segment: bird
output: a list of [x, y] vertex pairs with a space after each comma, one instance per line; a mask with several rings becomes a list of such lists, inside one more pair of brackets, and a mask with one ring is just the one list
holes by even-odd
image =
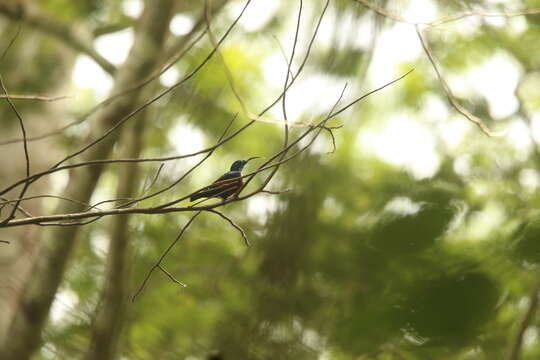
[[230, 196], [236, 193], [243, 185], [242, 173], [241, 173], [245, 165], [250, 161], [260, 157], [251, 157], [245, 160], [238, 160], [234, 161], [230, 168], [230, 170], [217, 179], [214, 183], [196, 192], [190, 196], [190, 201], [194, 201], [201, 198], [211, 198], [213, 197], [220, 198], [224, 201]]

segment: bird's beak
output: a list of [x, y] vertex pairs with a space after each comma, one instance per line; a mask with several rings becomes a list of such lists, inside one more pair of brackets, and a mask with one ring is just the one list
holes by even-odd
[[246, 158], [245, 163], [247, 163], [252, 160], [254, 159], [261, 158], [259, 157], [251, 157], [247, 159]]

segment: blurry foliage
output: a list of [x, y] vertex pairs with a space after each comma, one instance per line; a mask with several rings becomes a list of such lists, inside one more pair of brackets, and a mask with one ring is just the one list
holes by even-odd
[[436, 239], [443, 235], [444, 231], [452, 219], [453, 213], [447, 204], [439, 204], [438, 203], [422, 205], [417, 212], [410, 214], [396, 214], [380, 215], [379, 221], [372, 233], [372, 246], [383, 252], [401, 254], [405, 254], [424, 250], [433, 244]]
[[[44, 8], [56, 17], [65, 21], [76, 21], [80, 19], [85, 19], [102, 8], [106, 2], [102, 0], [80, 0], [76, 1], [64, 0], [48, 0], [43, 2]], [[118, 0], [108, 1], [114, 3], [121, 3]]]
[[[540, 225], [531, 219], [540, 201], [537, 184], [532, 191], [519, 180], [523, 169], [537, 169], [538, 163], [529, 150], [521, 154], [503, 138], [487, 139], [473, 126], [466, 127], [464, 138], [452, 146], [444, 143], [437, 129], [455, 118], [467, 123], [449, 107], [452, 119], [427, 119], [422, 109], [425, 99], [435, 93], [444, 99], [440, 85], [424, 54], [400, 65], [400, 69], [417, 68], [415, 72], [391, 88], [368, 99], [337, 120], [346, 127], [336, 131], [338, 151], [330, 156], [311, 149], [283, 167], [269, 188], [292, 190], [280, 196], [262, 194], [248, 201], [225, 206], [223, 211], [245, 229], [253, 244], [248, 250], [237, 232], [219, 217], [209, 213], [200, 216], [164, 262], [164, 267], [189, 287], [180, 288], [161, 273], [155, 272], [139, 299], [129, 306], [127, 325], [121, 344], [121, 355], [130, 359], [204, 359], [218, 351], [224, 359], [315, 359], [323, 353], [330, 359], [445, 359], [498, 359], [504, 353], [524, 310], [523, 299], [528, 295], [540, 257]], [[145, 154], [172, 154], [183, 138], [169, 139], [169, 130], [188, 123], [205, 133], [204, 145], [212, 145], [239, 107], [229, 88], [219, 60], [215, 57], [200, 74], [154, 106], [158, 109], [146, 134]], [[504, 29], [479, 25], [471, 34], [460, 30], [460, 22], [448, 23], [427, 33], [444, 75], [460, 75], [488, 60], [495, 52], [503, 50], [515, 58], [527, 72], [521, 89], [529, 110], [538, 109], [538, 60], [539, 16], [526, 17], [527, 26], [517, 41]], [[62, 358], [78, 358], [86, 347], [94, 309], [103, 281], [104, 256], [102, 246], [107, 240], [108, 222], [103, 220], [87, 227], [63, 286], [78, 298], [61, 321], [50, 320], [44, 340]], [[361, 150], [357, 136], [367, 129], [384, 127], [387, 118], [406, 109], [432, 129], [440, 152], [440, 168], [431, 178], [417, 179], [411, 173]], [[267, 85], [261, 64], [276, 47], [269, 34], [282, 32], [283, 20], [296, 11], [292, 3], [284, 2], [263, 29], [234, 35], [222, 49], [239, 91], [252, 113], [260, 111], [279, 91]], [[62, 67], [50, 38], [27, 31], [4, 61], [11, 93], [37, 93], [54, 89]], [[237, 158], [272, 155], [282, 144], [282, 128], [261, 122], [215, 152], [214, 156], [167, 197], [171, 199], [215, 179]], [[188, 219], [185, 215], [133, 216], [131, 218], [133, 290]], [[370, 56], [366, 50], [334, 45], [316, 47], [304, 78], [319, 72], [353, 82]], [[49, 12], [66, 21], [79, 21], [91, 16], [112, 21], [121, 17], [119, 2], [54, 0], [45, 2]], [[154, 189], [166, 186], [190, 166], [187, 160], [167, 164]], [[203, 42], [177, 65], [181, 74], [197, 65], [211, 47]], [[459, 101], [473, 113], [487, 120], [490, 105], [481, 94]], [[458, 12], [483, 1], [437, 1], [446, 13]], [[524, 349], [524, 360], [540, 357], [540, 345], [536, 339]], [[335, 1], [339, 14], [359, 10], [351, 1]], [[5, 104], [1, 108], [3, 130], [13, 122]], [[540, 1], [517, 2], [515, 8], [540, 6]], [[79, 147], [76, 136], [62, 140], [67, 147]], [[396, 199], [407, 199], [399, 212], [391, 207]], [[143, 165], [145, 176], [151, 176], [158, 166]], [[248, 121], [240, 115], [233, 129]], [[31, 102], [24, 109], [44, 105]], [[24, 71], [17, 70], [17, 64], [24, 64]], [[290, 129], [293, 137], [299, 129]]]
[[536, 264], [540, 263], [540, 223], [537, 222], [539, 221], [535, 221], [530, 223], [522, 225], [522, 227], [516, 232], [515, 249], [515, 254], [517, 258], [528, 262]]

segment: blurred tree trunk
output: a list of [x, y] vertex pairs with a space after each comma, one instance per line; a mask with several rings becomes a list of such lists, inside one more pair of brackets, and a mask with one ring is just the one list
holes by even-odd
[[[96, 314], [91, 331], [90, 345], [84, 359], [91, 360], [111, 360], [116, 358], [118, 344], [125, 319], [125, 315], [129, 300], [128, 292], [129, 288], [129, 263], [131, 252], [129, 244], [130, 237], [129, 230], [129, 215], [114, 216], [111, 221], [110, 241], [107, 256], [107, 267], [101, 297], [96, 309]], [[144, 129], [149, 117], [149, 110], [145, 109], [137, 118], [134, 124], [127, 129], [134, 135], [125, 138], [125, 145], [124, 158], [138, 158], [142, 151]], [[116, 194], [116, 198], [131, 198], [137, 196], [137, 189], [139, 174], [139, 167], [137, 163], [130, 166], [118, 168], [118, 182]], [[151, 93], [149, 90], [144, 93]]]
[[[0, 351], [0, 359], [28, 360], [32, 354], [40, 345], [40, 336], [52, 302], [63, 276], [67, 261], [73, 248], [79, 227], [58, 227], [44, 233], [40, 244], [39, 255], [15, 308], [9, 309], [14, 315]], [[162, 49], [172, 13], [173, 0], [158, 0], [148, 1], [137, 26], [133, 46], [126, 61], [117, 71], [112, 93], [118, 93], [151, 74], [155, 67], [158, 56]], [[103, 171], [103, 166], [93, 166], [70, 172], [69, 181], [63, 196], [88, 202]], [[103, 110], [96, 120], [92, 139], [102, 134], [124, 116], [133, 110], [139, 98], [140, 91], [134, 91], [116, 100]], [[84, 159], [103, 159], [108, 157], [120, 134], [119, 129], [85, 153]], [[56, 213], [65, 213], [81, 211], [81, 206], [68, 202], [64, 202], [56, 208]]]
[[[29, 30], [21, 32], [2, 61], [0, 71], [9, 93], [27, 93], [51, 96], [70, 93], [70, 78], [77, 54], [70, 48], [36, 31]], [[6, 334], [14, 313], [5, 309], [15, 309], [22, 286], [30, 275], [31, 268], [36, 258], [40, 235], [44, 228], [34, 226], [6, 229], [0, 230], [0, 239], [10, 241], [9, 246], [1, 246], [0, 251], [0, 310], [0, 343]], [[31, 136], [45, 133], [62, 125], [65, 120], [64, 106], [66, 101], [42, 103], [44, 102], [14, 101], [15, 105], [22, 115], [27, 132]], [[25, 162], [20, 160], [23, 156], [23, 142], [16, 142], [0, 146], [0, 152], [5, 156], [0, 156], [0, 180], [4, 186], [19, 179], [25, 175]], [[35, 171], [49, 167], [52, 161], [63, 156], [65, 149], [56, 136], [50, 138], [28, 143], [31, 160], [31, 169]], [[0, 102], [0, 117], [2, 124], [1, 141], [21, 138], [20, 127], [8, 124], [17, 119], [3, 98]], [[51, 179], [33, 183], [26, 196], [50, 193]], [[56, 199], [47, 199], [43, 201], [27, 201], [22, 206], [32, 214], [40, 214], [49, 202]], [[2, 47], [6, 44], [17, 31], [17, 24], [2, 22], [0, 31], [3, 35]], [[11, 208], [5, 207], [1, 215], [6, 216]], [[10, 199], [17, 198], [17, 193], [5, 195]], [[36, 73], [39, 81], [45, 83], [44, 89], [36, 81]]]

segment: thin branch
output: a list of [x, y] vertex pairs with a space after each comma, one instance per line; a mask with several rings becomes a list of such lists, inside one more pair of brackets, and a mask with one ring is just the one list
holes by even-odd
[[[180, 239], [187, 229], [192, 223], [198, 215], [200, 215], [201, 211], [199, 211], [189, 219], [189, 220], [182, 228], [178, 235], [175, 239], [167, 248], [162, 254], [156, 263], [152, 267], [149, 271], [141, 284], [137, 290], [134, 294], [132, 298], [132, 302], [134, 302], [139, 294], [143, 291], [152, 274], [155, 269], [160, 268], [162, 262], [165, 257], [172, 249]], [[163, 271], [165, 269], [160, 269]], [[169, 272], [164, 272], [167, 274]]]
[[332, 150], [328, 152], [327, 153], [327, 154], [331, 154], [335, 153], [337, 147], [336, 146], [336, 142], [335, 137], [333, 131], [330, 130], [326, 128], [323, 130], [327, 130], [330, 136], [332, 143]]
[[13, 36], [0, 57], [0, 63], [2, 62], [12, 46], [15, 42], [19, 35], [20, 35], [22, 27], [20, 23], [19, 22], [15, 35]]
[[[118, 207], [127, 207], [137, 203], [144, 200], [154, 197], [163, 193], [171, 189], [179, 183], [209, 158], [213, 153], [217, 147], [208, 152], [206, 156], [193, 166], [180, 177], [176, 181], [162, 189], [147, 195], [138, 198], [130, 201], [124, 204]], [[223, 139], [237, 117], [238, 114], [235, 114], [233, 118], [229, 122], [218, 140], [218, 143]]]
[[215, 47], [212, 49], [198, 66], [176, 83], [144, 103], [116, 122], [117, 123], [113, 126], [102, 135], [85, 146], [71, 154], [55, 164], [52, 168], [58, 167], [59, 166], [66, 161], [81, 154], [103, 140], [122, 125], [128, 120], [143, 110], [147, 107], [171, 92], [189, 80], [205, 66], [218, 50], [221, 45], [225, 40], [245, 11], [247, 7], [251, 2], [251, 0], [247, 0], [242, 10], [233, 23], [227, 30], [217, 43]]
[[119, 198], [103, 200], [93, 205], [90, 205], [90, 207], [84, 210], [87, 211], [96, 208], [100, 209], [98, 207], [98, 206], [103, 204], [108, 203], [122, 201], [128, 201], [133, 199], [131, 198], [125, 197], [121, 197]]
[[165, 164], [166, 163], [161, 163], [151, 183], [147, 186], [143, 186], [143, 193], [147, 193], [154, 185], [157, 181], [162, 170]]
[[[181, 52], [175, 56], [169, 63], [163, 66], [159, 66], [157, 70], [146, 78], [141, 80], [132, 86], [125, 89], [109, 96], [109, 97], [96, 105], [94, 107], [90, 112], [91, 113], [98, 109], [111, 103], [118, 98], [128, 94], [143, 87], [147, 85], [161, 76], [173, 66], [181, 59], [202, 39], [205, 34], [205, 31], [203, 31], [187, 46], [183, 48]], [[191, 37], [195, 31], [195, 27], [190, 34], [186, 35], [183, 39], [187, 39]], [[77, 124], [82, 121], [78, 120], [68, 125], [69, 126]], [[84, 119], [88, 116], [84, 116], [83, 119]]]
[[[5, 206], [11, 203], [13, 203], [17, 201], [18, 200], [9, 200], [3, 197], [0, 197], [0, 198], [4, 202], [0, 203], [0, 213]], [[33, 215], [26, 210], [19, 204], [18, 209], [18, 211], [28, 217], [33, 217]]]
[[78, 222], [56, 222], [58, 223], [53, 222], [41, 223], [37, 223], [36, 225], [44, 227], [47, 226], [57, 226], [64, 227], [77, 226], [81, 226], [89, 224], [99, 220], [103, 216], [96, 216], [96, 217], [90, 220]]
[[[26, 138], [26, 132], [23, 119], [11, 100], [2, 78], [0, 74], [0, 84], [5, 95], [5, 99], [16, 116], [19, 121], [23, 138], [23, 147], [25, 156], [26, 166], [26, 177], [28, 177], [30, 173], [30, 159], [28, 151], [28, 146]], [[2, 62], [10, 49], [20, 34], [21, 30], [21, 25], [19, 24], [17, 31], [11, 39], [9, 43], [4, 50], [0, 58], [0, 63]], [[11, 212], [8, 217], [4, 220], [0, 222], [0, 224], [4, 224], [10, 220], [14, 218], [16, 213], [19, 208], [20, 200], [17, 200], [14, 205]], [[25, 181], [24, 186], [20, 193], [19, 198], [23, 197], [29, 185], [29, 181]], [[23, 209], [20, 210], [25, 214], [29, 214]]]
[[10, 242], [5, 240], [0, 240], [0, 243], [9, 244], [10, 244]]
[[522, 347], [523, 339], [525, 332], [532, 322], [533, 321], [537, 311], [540, 293], [540, 279], [532, 290], [529, 297], [529, 305], [527, 310], [519, 326], [518, 331], [514, 340], [511, 345], [511, 350], [508, 359], [511, 360], [519, 360]]
[[[287, 63], [287, 70], [285, 79], [283, 87], [282, 108], [282, 113], [285, 121], [284, 126], [284, 135], [283, 148], [284, 150], [287, 148], [289, 140], [289, 128], [287, 115], [286, 108], [286, 96], [288, 88], [289, 79], [291, 68], [294, 58], [299, 36], [301, 20], [302, 16], [303, 2], [304, 1], [300, 0], [296, 26], [291, 54], [290, 59]], [[275, 175], [279, 169], [279, 166], [276, 166], [268, 176], [261, 187], [263, 189], [271, 180]], [[287, 155], [287, 151], [283, 151], [279, 160], [281, 160]]]
[[288, 128], [287, 121], [288, 123], [286, 108], [286, 98], [287, 88], [291, 71], [291, 68], [294, 58], [300, 30], [301, 19], [302, 15], [303, 1], [299, 0], [299, 9], [298, 11], [296, 27], [294, 35], [293, 45], [291, 53], [290, 59], [287, 63], [287, 70], [284, 84], [283, 88], [282, 107], [282, 111], [285, 123], [284, 129], [285, 129], [285, 146], [287, 146], [288, 132]]
[[286, 189], [286, 190], [275, 191], [267, 190], [261, 190], [260, 193], [265, 193], [273, 195], [279, 195], [287, 193], [291, 191], [290, 189]]
[[205, 211], [207, 211], [218, 215], [224, 219], [229, 222], [229, 224], [235, 228], [241, 235], [243, 239], [246, 246], [246, 247], [250, 247], [251, 245], [249, 240], [244, 230], [238, 225], [230, 218], [224, 214], [217, 210], [211, 209], [209, 209]]
[[163, 273], [168, 276], [170, 280], [184, 288], [188, 286], [187, 285], [183, 283], [178, 280], [169, 272], [161, 265], [158, 265], [158, 267]]
[[378, 6], [367, 0], [352, 0], [358, 3], [380, 15], [398, 22], [401, 22], [413, 25], [418, 25], [435, 26], [473, 16], [484, 17], [506, 17], [506, 18], [519, 16], [540, 14], [540, 8], [527, 9], [511, 12], [496, 12], [474, 11], [469, 11], [457, 14], [450, 15], [429, 21], [413, 21], [405, 18], [395, 13], [390, 12], [383, 8]]
[[420, 29], [416, 25], [416, 30], [418, 37], [425, 52], [436, 73], [438, 78], [449, 101], [452, 106], [458, 112], [470, 121], [480, 128], [480, 130], [488, 136], [500, 136], [500, 134], [492, 132], [484, 123], [480, 118], [472, 114], [459, 103], [455, 97], [451, 89], [441, 73], [427, 44], [422, 35]]
[[222, 65], [229, 85], [242, 110], [243, 115], [253, 120], [251, 115], [236, 86], [234, 78], [228, 66], [222, 53], [219, 49], [211, 27], [211, 15], [210, 10], [212, 6], [211, 5], [212, 0], [205, 0], [205, 7], [204, 9], [206, 25], [209, 38], [212, 44], [217, 50], [217, 54], [220, 61]]
[[[291, 87], [302, 72], [309, 58], [311, 51], [313, 45], [317, 36], [321, 24], [327, 10], [329, 6], [330, 0], [326, 0], [325, 4], [318, 19], [317, 24], [308, 45], [306, 52], [302, 61], [295, 75], [287, 87], [287, 91]], [[259, 113], [258, 116], [262, 116], [263, 115], [280, 101], [284, 94], [283, 90], [280, 95], [270, 104]]]
[[280, 51], [281, 55], [282, 55], [286, 65], [289, 70], [289, 74], [291, 78], [295, 76], [294, 75], [292, 71], [289, 69], [293, 66], [289, 64], [289, 61], [286, 54], [284, 49], [281, 43], [278, 38], [274, 35], [272, 33], [272, 37], [276, 42]]
[[[28, 145], [26, 139], [26, 131], [24, 123], [22, 117], [13, 103], [10, 98], [7, 90], [4, 84], [2, 77], [0, 75], [0, 84], [4, 93], [7, 97], [4, 99], [6, 100], [19, 121], [19, 123], [24, 141], [23, 144], [26, 166], [26, 176], [29, 177], [30, 173], [30, 158], [28, 150]], [[18, 207], [20, 203], [19, 199], [15, 204], [10, 215], [1, 223], [5, 223], [14, 217]], [[31, 182], [26, 181], [24, 186], [20, 193], [19, 198], [23, 198]], [[19, 33], [17, 31], [16, 37]], [[11, 41], [10, 45], [13, 43]]]
[[8, 204], [13, 203], [31, 200], [41, 198], [52, 198], [71, 202], [76, 204], [93, 207], [96, 207], [82, 201], [77, 200], [61, 196], [55, 195], [50, 195], [46, 194], [44, 195], [38, 195], [21, 198], [10, 200], [5, 199], [1, 197], [0, 198], [1, 199], [5, 201], [1, 202], [0, 201], [0, 205]]
[[329, 118], [330, 119], [335, 117], [349, 108], [365, 98], [399, 81], [410, 74], [410, 73], [414, 71], [414, 69], [409, 70], [409, 71], [395, 79], [383, 85], [368, 92], [357, 98], [348, 104], [330, 115]]
[[[331, 0], [327, 0], [324, 6], [318, 19], [318, 21], [312, 36], [309, 42], [307, 50], [295, 76], [293, 76], [291, 80], [274, 102], [261, 111], [260, 116], [261, 116], [269, 110], [283, 98], [288, 90], [294, 83], [295, 81], [302, 72], [311, 52], [311, 50], [316, 38], [321, 24], [329, 5], [330, 1]], [[249, 177], [243, 186], [240, 190], [241, 191], [252, 181], [253, 177]], [[275, 173], [275, 172], [266, 179], [264, 185], [259, 189], [263, 189], [266, 184], [271, 180]], [[300, 6], [299, 15], [297, 18], [297, 31], [299, 31], [299, 25], [301, 12], [301, 8]], [[260, 168], [264, 166], [269, 163], [277, 157], [275, 156], [260, 166]], [[306, 135], [313, 129], [317, 127], [323, 123], [321, 121], [316, 127], [312, 127], [304, 134]], [[280, 153], [288, 151], [291, 146], [285, 146]], [[290, 70], [290, 66], [292, 66], [292, 58], [288, 65], [288, 70]], [[295, 38], [298, 36], [295, 34]]]
[[[15, 95], [11, 94], [11, 95], [0, 94], [0, 99], [4, 99], [9, 97], [9, 99], [14, 100], [32, 100], [48, 102], [52, 102], [69, 98], [71, 97], [66, 95], [62, 96], [49, 97], [36, 95]], [[23, 141], [18, 139], [16, 140], [10, 140], [13, 142]], [[27, 137], [27, 141], [29, 140]], [[3, 143], [0, 144], [1, 146]]]

